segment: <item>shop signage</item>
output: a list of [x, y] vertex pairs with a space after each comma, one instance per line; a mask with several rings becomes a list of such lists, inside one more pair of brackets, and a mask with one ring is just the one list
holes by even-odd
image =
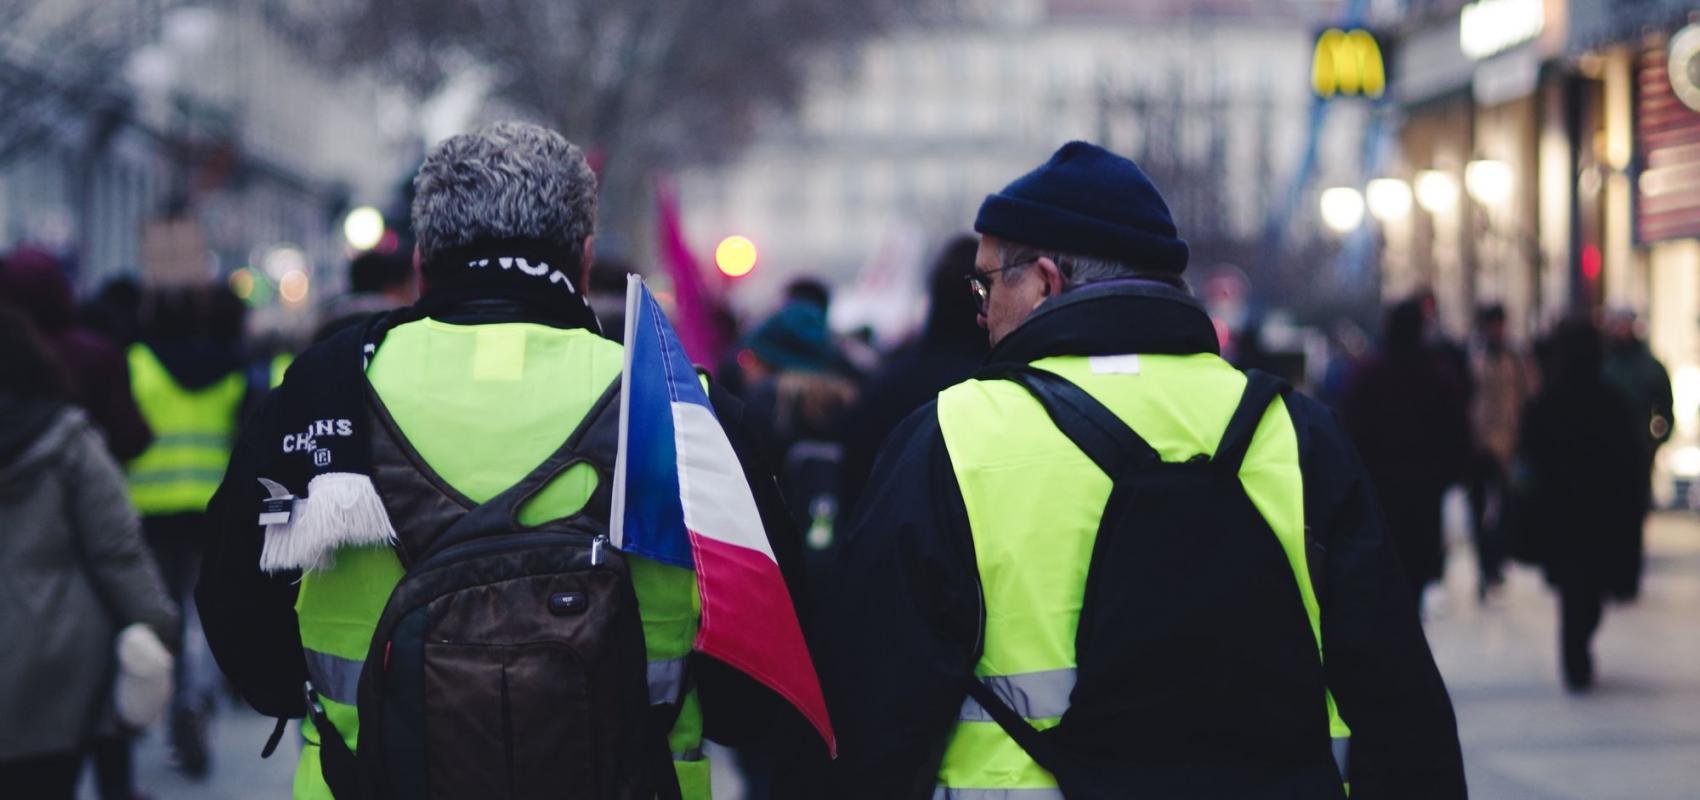
[[1464, 54], [1473, 59], [1481, 60], [1537, 38], [1545, 28], [1545, 0], [1478, 0], [1465, 6], [1461, 11], [1459, 27], [1459, 43]]
[[1680, 30], [1670, 41], [1668, 52], [1668, 76], [1671, 89], [1676, 98], [1690, 109], [1700, 110], [1700, 25], [1689, 25]]
[[1312, 78], [1313, 88], [1317, 95], [1324, 98], [1347, 96], [1381, 97], [1385, 93], [1387, 82], [1385, 64], [1380, 43], [1371, 33], [1362, 29], [1344, 30], [1336, 28], [1323, 31], [1318, 37], [1314, 48]]
[[1672, 86], [1691, 79], [1673, 73], [1687, 67], [1672, 61], [1668, 63], [1671, 74], [1667, 76], [1667, 52], [1661, 49], [1648, 49], [1638, 58], [1635, 132], [1636, 146], [1644, 165], [1637, 177], [1635, 222], [1638, 242], [1645, 244], [1672, 239], [1700, 237], [1700, 113], [1678, 100]]

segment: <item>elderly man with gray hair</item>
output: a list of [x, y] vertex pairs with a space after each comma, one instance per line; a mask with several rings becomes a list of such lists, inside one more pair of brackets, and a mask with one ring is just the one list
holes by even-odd
[[[622, 346], [603, 337], [585, 296], [595, 240], [596, 178], [578, 147], [541, 126], [506, 122], [438, 144], [418, 171], [412, 212], [423, 290], [419, 303], [346, 330], [302, 354], [250, 423], [210, 509], [218, 523], [198, 595], [209, 642], [227, 676], [255, 708], [280, 720], [302, 716], [305, 742], [293, 789], [296, 798], [473, 796], [710, 797], [704, 734], [734, 743], [761, 734], [782, 704], [735, 671], [690, 652], [699, 621], [693, 572], [605, 547], [618, 425]], [[784, 529], [770, 480], [751, 480], [769, 530]], [[711, 388], [721, 421], [739, 418], [728, 397]], [[728, 429], [741, 455], [745, 436]], [[794, 555], [773, 542], [783, 564]]]
[[1268, 374], [1240, 372], [1221, 358], [1212, 321], [1181, 279], [1190, 253], [1159, 190], [1135, 162], [1088, 143], [1071, 141], [1040, 166], [985, 199], [974, 223], [980, 239], [974, 272], [966, 278], [992, 347], [980, 372], [918, 410], [889, 435], [851, 523], [839, 564], [842, 590], [825, 594], [823, 666], [841, 749], [834, 786], [845, 797], [1050, 800], [1092, 798], [1463, 798], [1466, 790], [1453, 711], [1393, 555], [1368, 479], [1327, 411]]

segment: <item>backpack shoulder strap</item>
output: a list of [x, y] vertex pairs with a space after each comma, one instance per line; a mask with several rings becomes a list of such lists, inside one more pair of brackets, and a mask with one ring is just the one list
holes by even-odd
[[556, 451], [517, 483], [467, 513], [433, 542], [428, 553], [422, 555], [419, 560], [492, 530], [499, 530], [515, 525], [519, 508], [571, 465], [578, 463], [589, 463], [598, 470], [600, 478], [596, 492], [586, 507], [586, 511], [602, 510], [602, 517], [606, 516], [608, 487], [611, 479], [612, 455], [616, 451], [621, 385], [621, 378], [616, 376], [572, 433]]
[[1040, 402], [1055, 425], [1102, 470], [1113, 479], [1129, 471], [1160, 461], [1159, 454], [1121, 419], [1083, 389], [1054, 373], [1031, 366], [1022, 366], [996, 376], [1019, 383]]
[[1233, 477], [1237, 475], [1256, 432], [1271, 402], [1278, 396], [1284, 395], [1291, 390], [1290, 384], [1268, 373], [1257, 370], [1248, 370], [1246, 387], [1216, 449], [1212, 462], [1223, 475]]

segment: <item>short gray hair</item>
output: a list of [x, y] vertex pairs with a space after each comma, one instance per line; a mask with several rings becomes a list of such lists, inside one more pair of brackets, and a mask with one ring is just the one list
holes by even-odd
[[999, 241], [1000, 266], [1020, 265], [1008, 269], [1006, 274], [1010, 280], [1016, 279], [1040, 257], [1050, 258], [1057, 265], [1064, 282], [1064, 291], [1095, 282], [1118, 279], [1136, 279], [1156, 281], [1190, 293], [1190, 287], [1179, 274], [1166, 271], [1147, 270], [1118, 260], [1040, 249], [1014, 243]]
[[595, 232], [597, 180], [581, 149], [553, 130], [526, 123], [504, 120], [472, 133], [453, 136], [431, 150], [413, 182], [415, 194], [411, 210], [414, 232], [422, 260], [429, 261], [440, 252], [483, 239], [535, 239], [559, 247], [577, 259], [586, 238]]

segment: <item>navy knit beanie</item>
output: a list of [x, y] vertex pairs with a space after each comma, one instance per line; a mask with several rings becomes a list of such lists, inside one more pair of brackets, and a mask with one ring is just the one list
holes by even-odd
[[1181, 273], [1187, 265], [1189, 250], [1184, 240], [1179, 239], [1168, 206], [1147, 175], [1131, 160], [1084, 141], [1066, 143], [1046, 163], [983, 200], [974, 227], [977, 232], [1027, 246], [1118, 261], [1148, 271]]

